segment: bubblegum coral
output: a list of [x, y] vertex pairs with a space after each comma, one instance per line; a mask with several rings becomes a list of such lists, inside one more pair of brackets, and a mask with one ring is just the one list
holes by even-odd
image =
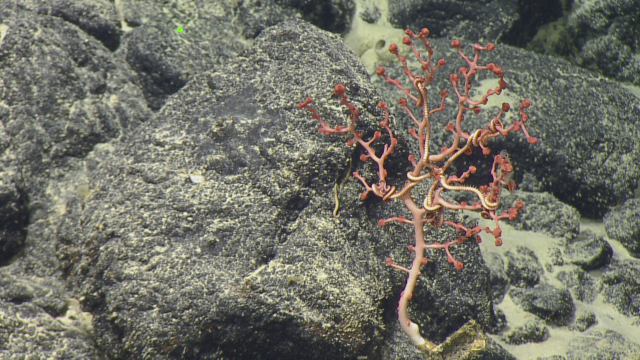
[[[491, 169], [492, 181], [480, 187], [462, 185], [477, 169], [472, 165], [459, 176], [446, 174], [451, 164], [463, 154], [470, 155], [475, 147], [479, 147], [484, 155], [489, 155], [491, 151], [487, 145], [490, 139], [522, 130], [529, 144], [536, 144], [537, 138], [530, 136], [525, 127], [529, 118], [525, 110], [531, 103], [525, 99], [519, 105], [519, 119], [507, 126], [501, 119], [510, 109], [509, 103], [504, 103], [496, 116], [490, 120], [487, 128], [466, 132], [462, 130], [462, 123], [468, 110], [478, 114], [491, 96], [498, 95], [507, 88], [502, 68], [494, 64], [478, 65], [481, 52], [495, 50], [495, 45], [489, 42], [485, 47], [475, 43], [473, 49], [475, 54], [473, 61], [463, 53], [459, 40], [453, 40], [451, 44], [468, 65], [459, 69], [461, 75], [451, 74], [450, 80], [458, 100], [458, 112], [454, 123], [448, 123], [444, 130], [452, 133], [453, 140], [451, 145], [434, 154], [430, 153], [431, 125], [430, 116], [445, 109], [444, 103], [449, 94], [446, 90], [440, 91], [441, 101], [439, 108], [430, 109], [427, 98], [428, 87], [438, 69], [445, 64], [444, 58], [432, 65], [433, 50], [427, 39], [429, 32], [425, 27], [418, 34], [406, 29], [402, 43], [411, 47], [424, 72], [423, 76], [415, 75], [408, 67], [406, 59], [399, 53], [397, 44], [389, 45], [389, 51], [395, 55], [403, 65], [404, 72], [413, 85], [413, 89], [404, 87], [399, 80], [390, 78], [382, 67], [377, 69], [376, 74], [401, 89], [422, 113], [421, 121], [411, 110], [405, 98], [399, 98], [399, 103], [418, 127], [409, 129], [409, 134], [418, 141], [419, 156], [409, 155], [413, 169], [406, 174], [406, 181], [400, 190], [386, 182], [387, 172], [385, 164], [398, 142], [390, 127], [387, 103], [381, 102], [377, 105], [386, 115], [379, 125], [388, 135], [389, 141], [378, 155], [371, 144], [384, 136], [377, 130], [371, 139], [365, 141], [356, 127], [360, 112], [348, 99], [345, 86], [341, 84], [335, 86], [333, 93], [338, 96], [350, 115], [350, 125], [332, 127], [322, 120], [316, 109], [310, 106], [313, 100], [308, 98], [297, 106], [309, 111], [320, 124], [319, 131], [326, 134], [347, 133], [351, 135], [347, 143], [350, 147], [358, 142], [367, 153], [361, 155], [360, 160], [376, 162], [378, 181], [371, 184], [357, 172], [352, 173], [363, 185], [366, 190], [360, 195], [363, 200], [371, 193], [386, 201], [401, 199], [411, 214], [412, 219], [401, 216], [378, 220], [381, 227], [392, 221], [414, 225], [415, 243], [407, 248], [416, 254], [410, 268], [395, 264], [390, 258], [386, 259], [388, 266], [407, 272], [409, 275], [398, 305], [398, 319], [402, 329], [419, 351], [429, 353], [437, 347], [420, 335], [418, 325], [410, 320], [407, 312], [420, 272], [420, 267], [428, 263], [424, 253], [425, 249], [445, 249], [448, 261], [458, 270], [463, 270], [464, 264], [453, 257], [449, 249], [452, 244], [460, 244], [472, 237], [480, 243], [479, 233], [483, 231], [493, 234], [496, 246], [502, 245], [500, 219], [514, 220], [524, 205], [519, 200], [507, 211], [497, 214], [501, 201], [501, 192], [504, 187], [511, 191], [517, 186], [510, 176], [514, 169], [507, 155], [503, 153], [495, 155]], [[495, 228], [476, 226], [470, 229], [461, 224], [444, 218], [444, 209], [478, 211], [483, 218], [493, 220]], [[470, 97], [471, 79], [479, 70], [491, 71], [498, 79], [497, 87], [488, 90], [477, 100]], [[453, 227], [463, 234], [453, 241], [426, 243], [424, 229], [425, 223], [436, 228], [445, 225]], [[468, 192], [478, 199], [471, 204], [465, 202], [455, 203], [444, 199], [441, 194], [447, 191]], [[419, 207], [412, 195], [412, 188], [424, 181], [429, 181], [428, 191]], [[412, 38], [420, 40], [427, 49], [426, 58], [415, 48]]]

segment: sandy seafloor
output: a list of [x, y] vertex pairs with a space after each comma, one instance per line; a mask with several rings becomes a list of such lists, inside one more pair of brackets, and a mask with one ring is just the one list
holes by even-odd
[[[560, 240], [541, 233], [515, 230], [506, 222], [501, 222], [503, 245], [499, 247], [493, 245], [494, 238], [489, 234], [482, 234], [483, 241], [480, 245], [483, 254], [494, 252], [502, 254], [519, 246], [524, 246], [534, 251], [544, 268], [544, 275], [539, 282], [553, 285], [559, 288], [565, 288], [561, 281], [556, 278], [556, 274], [561, 271], [569, 271], [579, 267], [575, 265], [567, 264], [560, 266], [554, 265], [552, 274], [548, 272], [544, 266], [550, 262], [548, 256], [550, 248], [559, 247]], [[589, 328], [603, 331], [612, 330], [622, 335], [628, 340], [640, 345], [640, 321], [635, 317], [628, 317], [620, 313], [610, 304], [603, 301], [602, 294], [599, 294], [593, 303], [585, 303], [575, 299], [576, 313], [580, 313], [586, 310], [593, 312], [598, 322]], [[497, 342], [519, 359], [525, 360], [554, 355], [564, 355], [570, 341], [575, 337], [585, 333], [569, 330], [568, 326], [548, 326], [550, 337], [545, 342], [519, 345], [510, 345], [500, 340], [500, 336], [490, 335]], [[582, 218], [580, 225], [581, 232], [589, 230], [606, 239], [612, 247], [614, 252], [612, 260], [631, 260], [640, 263], [640, 259], [632, 258], [628, 252], [618, 241], [608, 238], [602, 222]], [[505, 313], [507, 321], [509, 327], [523, 326], [527, 321], [534, 320], [536, 316], [518, 308], [507, 294], [500, 304], [494, 305], [494, 309], [500, 309]], [[601, 270], [587, 271], [595, 280], [599, 279]], [[489, 225], [492, 223], [480, 218], [481, 224]], [[477, 214], [468, 214], [472, 216]]]

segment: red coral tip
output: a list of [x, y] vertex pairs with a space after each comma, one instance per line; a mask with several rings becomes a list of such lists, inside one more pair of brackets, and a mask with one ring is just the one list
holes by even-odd
[[502, 68], [500, 66], [494, 65], [493, 69], [492, 70], [496, 76], [500, 77], [501, 79], [504, 75], [504, 72]]

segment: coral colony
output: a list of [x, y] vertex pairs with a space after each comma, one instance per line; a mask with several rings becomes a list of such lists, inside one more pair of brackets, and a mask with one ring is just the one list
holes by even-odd
[[[442, 148], [439, 153], [430, 154], [431, 115], [444, 109], [444, 102], [449, 95], [446, 90], [440, 91], [441, 101], [439, 108], [430, 109], [427, 99], [428, 86], [437, 70], [445, 64], [444, 58], [432, 65], [433, 51], [427, 39], [429, 31], [423, 28], [418, 34], [406, 29], [402, 43], [411, 47], [424, 72], [422, 76], [416, 75], [408, 68], [406, 59], [399, 54], [397, 44], [389, 45], [389, 51], [395, 55], [403, 65], [404, 72], [413, 85], [413, 89], [402, 86], [399, 80], [388, 77], [383, 66], [377, 69], [376, 74], [403, 91], [409, 97], [399, 99], [399, 104], [413, 120], [417, 127], [409, 129], [409, 134], [418, 141], [420, 156], [410, 155], [409, 160], [414, 167], [406, 175], [407, 179], [400, 191], [386, 182], [387, 173], [385, 165], [398, 142], [389, 126], [389, 110], [383, 101], [377, 105], [386, 115], [379, 125], [388, 135], [389, 141], [378, 155], [371, 144], [382, 137], [382, 132], [376, 131], [371, 139], [365, 140], [356, 128], [360, 112], [348, 99], [345, 86], [341, 84], [335, 85], [334, 94], [340, 96], [340, 105], [345, 105], [350, 116], [350, 124], [346, 127], [340, 126], [332, 127], [322, 120], [316, 109], [310, 106], [313, 100], [308, 98], [297, 106], [301, 109], [306, 109], [320, 124], [319, 132], [327, 134], [346, 133], [350, 135], [347, 145], [359, 144], [366, 151], [359, 158], [363, 161], [374, 161], [377, 165], [378, 182], [371, 184], [357, 172], [352, 173], [363, 185], [365, 190], [360, 196], [364, 200], [371, 192], [386, 202], [396, 198], [402, 200], [411, 214], [412, 219], [401, 216], [378, 220], [381, 227], [392, 221], [413, 225], [415, 230], [415, 243], [408, 248], [415, 253], [411, 268], [407, 268], [394, 263], [390, 258], [386, 259], [388, 266], [407, 272], [408, 278], [398, 304], [398, 319], [403, 331], [420, 351], [430, 353], [437, 346], [420, 336], [418, 325], [410, 320], [407, 312], [420, 272], [420, 267], [428, 263], [424, 253], [425, 249], [444, 249], [449, 262], [458, 270], [463, 270], [463, 264], [452, 256], [449, 249], [452, 244], [460, 244], [472, 237], [480, 243], [479, 233], [483, 231], [490, 233], [495, 237], [496, 247], [502, 244], [499, 219], [516, 219], [524, 204], [519, 200], [507, 211], [497, 215], [502, 187], [514, 190], [516, 185], [509, 175], [514, 170], [507, 155], [499, 154], [494, 156], [491, 172], [493, 180], [486, 185], [477, 187], [462, 185], [467, 178], [477, 170], [473, 165], [459, 176], [446, 175], [450, 165], [463, 154], [471, 154], [474, 147], [480, 147], [484, 155], [491, 154], [486, 142], [493, 138], [522, 130], [529, 144], [535, 144], [538, 139], [529, 135], [525, 127], [528, 117], [524, 110], [531, 105], [529, 100], [524, 100], [518, 105], [520, 118], [507, 127], [500, 118], [511, 109], [506, 102], [485, 129], [477, 129], [469, 133], [462, 131], [462, 123], [466, 112], [471, 111], [477, 114], [490, 96], [499, 95], [507, 86], [502, 68], [492, 63], [482, 66], [477, 63], [482, 51], [493, 51], [496, 45], [489, 43], [485, 46], [475, 44], [473, 48], [475, 55], [472, 61], [463, 53], [459, 40], [453, 40], [451, 44], [468, 65], [459, 69], [461, 75], [451, 74], [450, 80], [458, 100], [458, 112], [454, 123], [447, 124], [445, 130], [453, 134], [452, 146]], [[469, 229], [460, 223], [444, 219], [444, 209], [479, 211], [484, 218], [495, 221], [495, 229], [477, 226]], [[470, 98], [471, 78], [480, 70], [492, 71], [498, 79], [497, 87], [488, 90], [477, 101]], [[426, 243], [424, 229], [425, 223], [435, 228], [445, 225], [453, 227], [463, 234], [454, 241]], [[478, 200], [471, 204], [463, 202], [458, 204], [445, 200], [442, 196], [442, 191], [455, 191], [471, 193]], [[429, 181], [428, 190], [420, 206], [412, 195], [413, 187], [425, 180]], [[426, 59], [418, 52], [411, 38], [420, 40], [427, 49]], [[409, 109], [408, 102], [412, 100], [422, 113], [421, 120]]]

